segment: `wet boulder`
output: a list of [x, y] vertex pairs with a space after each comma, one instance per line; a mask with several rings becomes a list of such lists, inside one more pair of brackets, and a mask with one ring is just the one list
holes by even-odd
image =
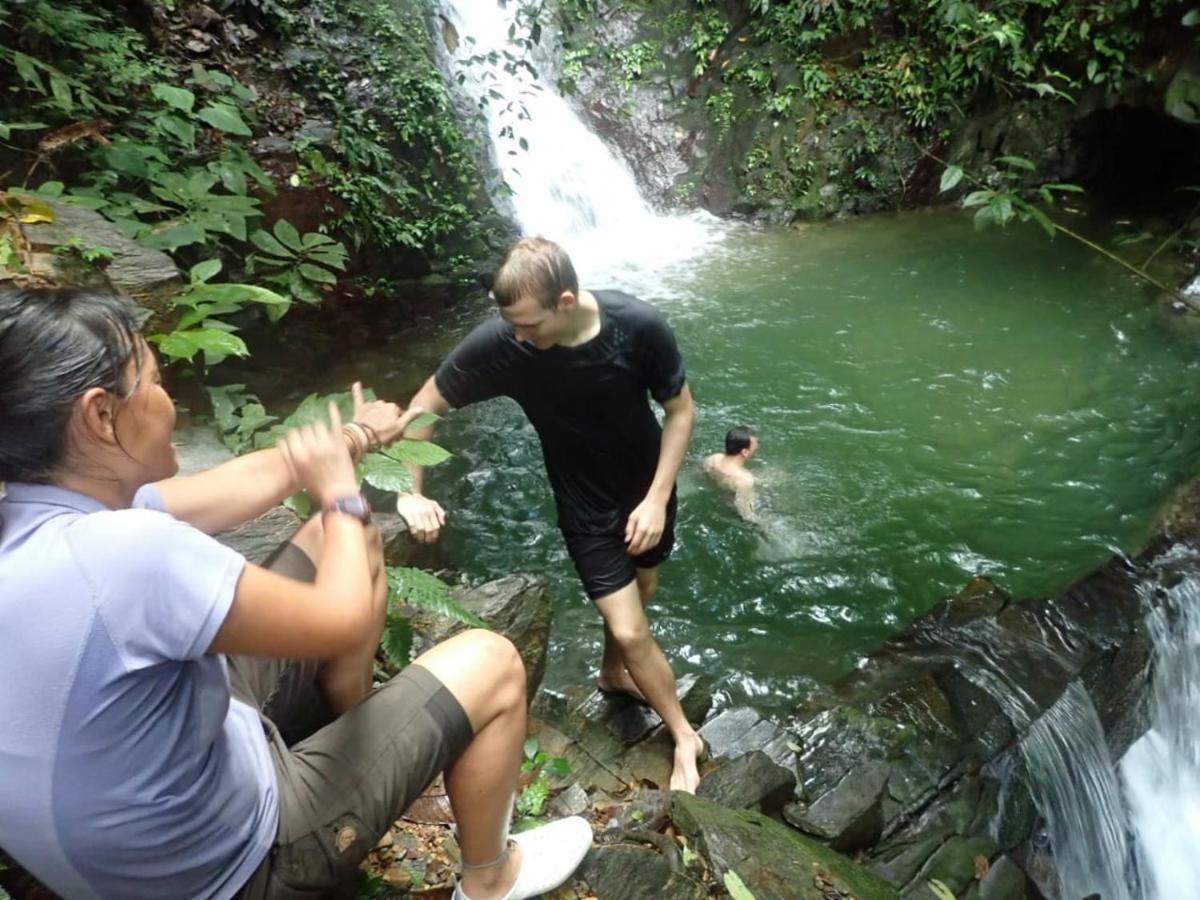
[[719, 882], [730, 872], [734, 872], [757, 900], [826, 900], [830, 897], [853, 897], [859, 900], [889, 900], [898, 896], [890, 886], [834, 851], [759, 813], [743, 810], [731, 810], [701, 798], [677, 792], [672, 797], [672, 817], [675, 825], [688, 839], [690, 844], [707, 857]]
[[769, 815], [779, 812], [793, 797], [796, 780], [794, 773], [777, 765], [762, 751], [754, 751], [720, 766], [702, 779], [696, 792], [698, 796], [730, 808], [755, 809]]

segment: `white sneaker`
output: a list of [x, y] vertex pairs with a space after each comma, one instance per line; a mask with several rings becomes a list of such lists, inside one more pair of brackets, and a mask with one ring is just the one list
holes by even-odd
[[[593, 836], [590, 824], [581, 816], [571, 816], [512, 836], [512, 840], [522, 849], [522, 865], [516, 881], [502, 900], [527, 900], [560, 886], [572, 875], [591, 847]], [[457, 882], [451, 900], [470, 900]]]

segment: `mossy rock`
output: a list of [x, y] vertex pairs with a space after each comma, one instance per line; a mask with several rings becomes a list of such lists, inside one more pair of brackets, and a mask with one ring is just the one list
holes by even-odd
[[676, 792], [672, 798], [672, 817], [675, 824], [708, 859], [719, 877], [730, 871], [735, 872], [757, 900], [824, 900], [838, 891], [857, 900], [894, 900], [899, 896], [895, 890], [845, 857], [816, 842], [804, 838], [786, 826], [755, 812], [731, 810], [688, 794]]

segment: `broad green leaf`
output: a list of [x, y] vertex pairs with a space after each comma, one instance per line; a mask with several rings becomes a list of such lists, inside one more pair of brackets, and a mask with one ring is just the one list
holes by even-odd
[[195, 127], [191, 122], [172, 115], [161, 115], [154, 120], [162, 130], [188, 147], [192, 147], [195, 142]]
[[968, 208], [983, 205], [988, 203], [994, 195], [994, 192], [990, 190], [981, 190], [970, 193], [966, 197], [962, 202], [963, 207]]
[[12, 58], [15, 67], [19, 75], [26, 86], [44, 94], [45, 90], [37, 69], [37, 64], [34, 59], [22, 53], [14, 52]]
[[51, 74], [50, 79], [50, 85], [52, 94], [58, 102], [58, 104], [64, 111], [69, 112], [73, 110], [75, 104], [73, 98], [70, 85], [66, 79], [57, 74]]
[[932, 879], [927, 882], [932, 893], [940, 900], [956, 900], [954, 893], [945, 883], [937, 879]]
[[1084, 193], [1084, 188], [1078, 185], [1067, 183], [1049, 183], [1042, 186], [1047, 189], [1053, 191], [1077, 193]]
[[1049, 237], [1053, 238], [1056, 233], [1056, 226], [1048, 216], [1043, 212], [1035, 207], [1031, 206], [1024, 212], [1044, 229]]
[[189, 293], [198, 299], [197, 301], [238, 303], [245, 302], [252, 302], [268, 305], [280, 305], [289, 303], [286, 298], [273, 291], [258, 285], [231, 283], [207, 284], [194, 286]]
[[225, 132], [241, 136], [249, 137], [253, 134], [246, 125], [237, 109], [227, 104], [221, 103], [211, 103], [196, 113], [197, 117], [213, 127]]
[[425, 412], [409, 423], [406, 430], [426, 428], [441, 420], [442, 417], [432, 412]]
[[337, 285], [337, 276], [326, 268], [308, 263], [302, 263], [298, 266], [298, 270], [302, 276], [310, 282], [333, 285]]
[[115, 144], [105, 149], [104, 154], [106, 165], [120, 174], [128, 175], [137, 178], [148, 177], [149, 171], [145, 156], [128, 144]]
[[206, 388], [217, 424], [225, 430], [229, 430], [236, 426], [234, 412], [247, 396], [244, 384], [231, 384], [233, 385], [211, 386]]
[[332, 245], [336, 243], [334, 240], [319, 232], [310, 232], [303, 235], [302, 244], [304, 249], [311, 249], [319, 246]]
[[299, 253], [304, 249], [302, 241], [296, 229], [290, 222], [285, 219], [278, 219], [274, 225], [273, 231], [276, 238], [289, 248]]
[[250, 235], [251, 242], [266, 253], [285, 260], [295, 258], [295, 254], [286, 248], [274, 237], [270, 233], [260, 229]]
[[222, 262], [217, 259], [210, 259], [198, 263], [191, 268], [190, 273], [190, 279], [193, 284], [206, 282], [220, 271], [222, 267]]
[[184, 223], [171, 226], [160, 231], [154, 231], [140, 239], [139, 243], [148, 248], [169, 251], [174, 251], [181, 247], [199, 243], [204, 243], [207, 237], [204, 229], [192, 223]]
[[59, 181], [48, 181], [41, 184], [35, 191], [36, 195], [53, 199], [61, 197], [65, 188], [64, 183]]
[[312, 261], [339, 270], [344, 270], [346, 263], [346, 255], [344, 251], [340, 250], [336, 251], [327, 249], [309, 250], [307, 256]]
[[523, 754], [525, 759], [530, 760], [534, 759], [538, 751], [539, 743], [537, 736], [530, 736], [525, 741], [523, 745]]
[[1023, 157], [1015, 156], [1002, 156], [997, 158], [997, 162], [1003, 163], [1012, 167], [1032, 171], [1036, 170], [1035, 164], [1031, 161]]
[[1183, 16], [1181, 24], [1187, 27], [1194, 27], [1200, 24], [1200, 9], [1192, 9]]
[[237, 336], [221, 330], [210, 328], [201, 328], [177, 332], [165, 336], [159, 343], [160, 350], [170, 358], [192, 360], [198, 350], [224, 355], [248, 356], [248, 349], [244, 341]]
[[962, 168], [955, 165], [951, 165], [946, 167], [942, 175], [939, 190], [941, 192], [945, 192], [950, 190], [957, 186], [964, 176], [964, 172]]
[[405, 464], [381, 453], [372, 453], [365, 456], [362, 462], [363, 477], [365, 481], [380, 490], [399, 493], [408, 493], [412, 488], [411, 474]]
[[298, 300], [311, 304], [320, 303], [322, 299], [322, 295], [312, 287], [296, 269], [288, 271], [288, 287], [293, 296]]
[[39, 130], [48, 127], [46, 124], [37, 122], [23, 123], [16, 123], [10, 122], [6, 123], [0, 122], [0, 139], [8, 139], [13, 131], [22, 131]]
[[442, 447], [427, 441], [408, 439], [403, 439], [380, 451], [397, 462], [422, 466], [433, 466], [445, 461], [452, 455]]
[[186, 113], [190, 113], [194, 107], [195, 95], [190, 91], [182, 88], [178, 88], [168, 85], [159, 83], [152, 86], [151, 92], [154, 96], [173, 108]]
[[723, 875], [723, 883], [730, 896], [731, 900], [755, 900], [754, 895], [745, 884], [736, 871], [730, 869]]
[[973, 217], [974, 228], [981, 231], [994, 222], [994, 213], [991, 205], [985, 205], [980, 208]]

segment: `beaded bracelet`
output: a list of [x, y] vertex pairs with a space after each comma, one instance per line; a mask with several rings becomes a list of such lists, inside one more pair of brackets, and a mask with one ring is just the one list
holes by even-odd
[[348, 423], [343, 425], [342, 432], [349, 445], [349, 451], [353, 462], [357, 465], [361, 460], [367, 451], [369, 443], [369, 438], [365, 431], [356, 423]]

